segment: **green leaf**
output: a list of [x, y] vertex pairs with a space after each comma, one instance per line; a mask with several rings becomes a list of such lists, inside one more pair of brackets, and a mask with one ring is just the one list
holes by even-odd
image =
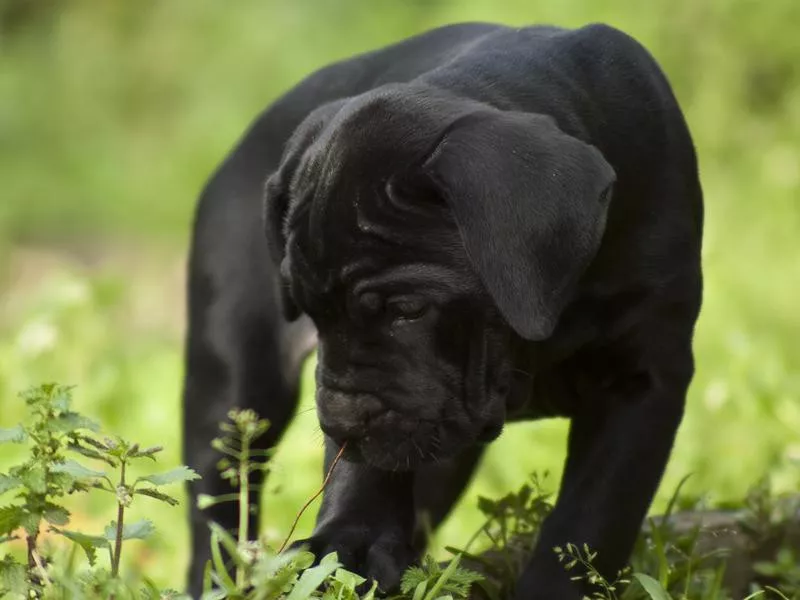
[[424, 569], [416, 565], [407, 568], [401, 578], [400, 589], [405, 594], [409, 594], [419, 586], [419, 583], [425, 581], [427, 578], [427, 574]]
[[94, 566], [96, 559], [96, 549], [109, 549], [109, 542], [105, 537], [88, 535], [78, 532], [63, 530], [56, 528], [52, 528], [55, 532], [70, 540], [80, 546], [84, 551], [91, 566]]
[[377, 581], [373, 580], [370, 588], [365, 594], [361, 596], [361, 600], [374, 600], [377, 589], [378, 583]]
[[[122, 537], [123, 540], [136, 539], [145, 539], [155, 532], [155, 527], [152, 521], [145, 519], [130, 523], [123, 524]], [[116, 541], [117, 524], [116, 521], [112, 521], [106, 528], [104, 532], [105, 539], [111, 541]]]
[[27, 439], [27, 435], [21, 424], [11, 428], [0, 428], [0, 443], [6, 442], [21, 443]]
[[351, 590], [355, 590], [355, 588], [365, 582], [367, 582], [365, 578], [352, 572], [342, 568], [338, 568], [334, 574], [333, 579], [342, 583], [346, 587]]
[[293, 587], [286, 600], [308, 600], [327, 578], [330, 575], [342, 566], [339, 562], [336, 553], [330, 553], [323, 558], [318, 566], [307, 569], [303, 572], [297, 582]]
[[94, 431], [99, 431], [99, 425], [90, 419], [76, 412], [69, 411], [61, 414], [55, 419], [51, 420], [49, 425], [52, 431], [63, 433], [68, 433], [83, 429]]
[[172, 506], [175, 506], [179, 504], [177, 499], [167, 494], [152, 488], [141, 488], [134, 491], [134, 495], [143, 495], [148, 496], [166, 503]]
[[23, 510], [21, 518], [21, 525], [30, 536], [34, 536], [38, 533], [41, 520], [43, 516], [41, 512], [29, 512]]
[[137, 481], [147, 481], [157, 486], [180, 482], [195, 480], [200, 478], [200, 475], [190, 468], [186, 466], [181, 466], [159, 474], [155, 474], [138, 478]]
[[642, 573], [634, 573], [633, 576], [647, 593], [652, 600], [670, 600], [670, 596], [656, 580], [649, 576]]
[[213, 584], [212, 575], [213, 572], [212, 561], [208, 560], [205, 565], [203, 575], [203, 588], [204, 592], [210, 592]]
[[26, 579], [26, 569], [24, 565], [17, 562], [12, 556], [7, 555], [0, 562], [0, 584], [11, 593], [27, 597], [28, 587]]
[[104, 477], [106, 475], [105, 472], [90, 469], [73, 460], [66, 460], [62, 463], [57, 464], [52, 467], [52, 471], [56, 473], [65, 473], [79, 479], [84, 479]]
[[36, 494], [44, 494], [47, 490], [45, 469], [37, 466], [33, 466], [25, 469], [20, 478], [21, 478], [23, 485]]
[[427, 590], [427, 586], [428, 584], [427, 579], [419, 582], [417, 586], [415, 587], [413, 596], [411, 600], [423, 600], [424, 597]]
[[461, 560], [461, 555], [456, 555], [446, 567], [430, 590], [425, 596], [426, 600], [435, 600], [440, 589], [446, 584], [458, 567]]
[[153, 459], [155, 462], [155, 455], [163, 450], [163, 446], [155, 446], [142, 449], [138, 449], [130, 453], [130, 457], [135, 458], [144, 458], [144, 457]]
[[239, 567], [245, 567], [247, 563], [239, 551], [237, 541], [231, 534], [218, 524], [214, 522], [210, 522], [209, 527], [216, 536], [220, 543], [228, 553], [232, 561]]
[[43, 395], [52, 396], [52, 406], [57, 410], [63, 412], [67, 412], [71, 403], [73, 386], [58, 386], [54, 384], [48, 384], [47, 386], [43, 386], [40, 388]]
[[81, 455], [93, 459], [102, 461], [113, 467], [117, 466], [114, 461], [97, 450], [74, 443], [68, 445], [68, 449]]
[[25, 513], [24, 509], [20, 506], [11, 506], [0, 507], [0, 535], [8, 534], [22, 526], [23, 520]]
[[52, 525], [62, 526], [68, 523], [70, 514], [69, 511], [62, 507], [51, 503], [47, 503], [43, 515], [44, 519]]
[[19, 478], [10, 476], [4, 474], [0, 474], [0, 494], [1, 494], [19, 487], [24, 483]]
[[[213, 574], [218, 581], [226, 591], [232, 594], [236, 592], [236, 585], [227, 570], [222, 554], [221, 545], [220, 532], [224, 531], [221, 527], [215, 528], [211, 527], [211, 553], [213, 565]], [[209, 524], [214, 526], [214, 523]]]

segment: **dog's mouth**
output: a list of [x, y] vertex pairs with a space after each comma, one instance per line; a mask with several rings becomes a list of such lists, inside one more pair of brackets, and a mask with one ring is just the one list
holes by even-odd
[[486, 443], [496, 438], [502, 429], [502, 423], [488, 423], [477, 429], [457, 418], [446, 419], [442, 422], [436, 421], [419, 421], [415, 422], [389, 417], [369, 428], [363, 435], [357, 437], [341, 438], [330, 436], [339, 447], [346, 445], [343, 456], [347, 461], [364, 463], [381, 470], [397, 471], [412, 470], [421, 466], [453, 458], [474, 444]]

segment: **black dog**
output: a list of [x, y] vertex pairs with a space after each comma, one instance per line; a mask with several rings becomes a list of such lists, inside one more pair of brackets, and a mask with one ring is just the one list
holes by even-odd
[[[421, 547], [416, 525], [424, 510], [435, 525], [443, 518], [469, 478], [485, 443], [496, 437], [507, 420], [562, 416], [572, 419], [561, 492], [517, 592], [519, 598], [572, 599], [582, 593], [557, 562], [552, 547], [568, 542], [587, 543], [598, 552], [597, 567], [611, 576], [624, 565], [668, 459], [693, 373], [692, 336], [701, 301], [702, 195], [692, 141], [668, 82], [648, 52], [629, 36], [602, 24], [571, 31], [552, 27], [511, 28], [487, 24], [463, 24], [442, 28], [320, 70], [273, 104], [258, 120], [208, 185], [200, 200], [191, 255], [185, 417], [185, 460], [202, 474], [192, 493], [225, 494], [209, 443], [229, 407], [252, 407], [273, 423], [266, 444], [276, 444], [295, 407], [300, 366], [318, 336], [317, 405], [329, 462], [344, 442], [348, 451], [328, 487], [310, 545], [317, 554], [336, 549], [344, 562], [391, 588]], [[205, 514], [193, 509], [192, 591], [197, 592], [208, 551], [207, 517], [235, 528], [233, 510], [222, 505]], [[265, 235], [261, 215], [266, 180]]]

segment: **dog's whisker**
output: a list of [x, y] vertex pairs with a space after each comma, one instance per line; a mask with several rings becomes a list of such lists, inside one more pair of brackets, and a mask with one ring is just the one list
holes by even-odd
[[424, 459], [423, 451], [422, 450], [415, 440], [411, 439], [412, 445], [414, 446], [418, 453], [421, 459], [425, 460]]
[[522, 369], [512, 367], [510, 370], [514, 373], [523, 375], [531, 379], [535, 376], [531, 373]]

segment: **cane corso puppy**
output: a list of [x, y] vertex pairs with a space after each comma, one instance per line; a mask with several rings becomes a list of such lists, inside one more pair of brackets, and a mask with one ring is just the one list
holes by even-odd
[[[335, 549], [346, 564], [391, 589], [421, 549], [419, 520], [441, 521], [469, 479], [485, 444], [497, 437], [509, 420], [566, 416], [571, 422], [563, 482], [537, 548], [517, 587], [518, 598], [574, 599], [586, 590], [570, 580], [551, 549], [568, 542], [585, 543], [598, 552], [597, 567], [611, 577], [624, 565], [668, 460], [693, 372], [692, 336], [701, 301], [702, 195], [693, 143], [669, 83], [651, 55], [630, 36], [603, 24], [573, 30], [540, 26], [516, 28], [474, 22], [444, 27], [318, 70], [272, 104], [258, 119], [208, 184], [200, 199], [191, 253], [185, 403], [185, 460], [203, 476], [191, 493], [226, 494], [209, 444], [230, 407], [251, 407], [272, 422], [264, 446], [275, 445], [296, 407], [301, 360], [317, 345], [316, 402], [328, 463], [346, 442], [346, 452], [327, 489], [310, 547], [318, 556]], [[207, 518], [235, 528], [233, 507], [222, 505], [204, 513], [192, 508], [191, 590], [198, 591], [208, 550]], [[537, 452], [533, 438], [522, 452]]]

